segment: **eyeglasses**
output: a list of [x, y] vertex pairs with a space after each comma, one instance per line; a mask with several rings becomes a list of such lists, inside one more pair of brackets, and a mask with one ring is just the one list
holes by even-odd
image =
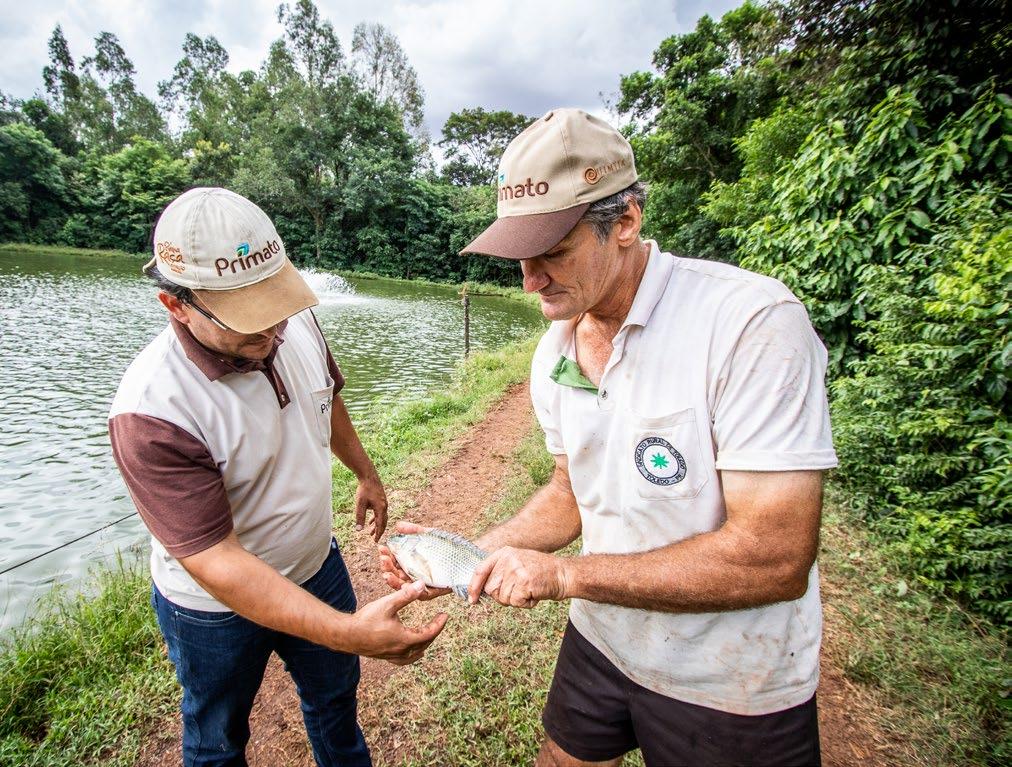
[[227, 331], [233, 330], [230, 328], [208, 311], [202, 308], [196, 303], [196, 299], [192, 299], [186, 302], [186, 303], [199, 313], [209, 320], [220, 329]]

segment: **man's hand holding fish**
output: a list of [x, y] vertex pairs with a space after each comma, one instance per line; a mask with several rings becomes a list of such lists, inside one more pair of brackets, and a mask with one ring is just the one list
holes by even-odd
[[567, 582], [565, 559], [543, 552], [506, 546], [494, 552], [477, 567], [468, 589], [469, 601], [474, 605], [484, 591], [502, 605], [532, 609], [541, 600], [562, 600], [566, 598]]

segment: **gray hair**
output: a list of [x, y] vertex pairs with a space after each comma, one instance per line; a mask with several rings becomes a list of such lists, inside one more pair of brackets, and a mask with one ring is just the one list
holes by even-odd
[[167, 279], [163, 276], [154, 264], [144, 270], [144, 274], [155, 283], [156, 287], [161, 291], [176, 298], [186, 305], [192, 303], [193, 295], [191, 289], [173, 282]]
[[645, 205], [647, 196], [647, 185], [641, 181], [637, 181], [628, 187], [612, 195], [593, 202], [580, 220], [591, 226], [599, 242], [603, 243], [607, 240], [613, 226], [625, 213], [630, 202], [635, 202], [642, 212]]

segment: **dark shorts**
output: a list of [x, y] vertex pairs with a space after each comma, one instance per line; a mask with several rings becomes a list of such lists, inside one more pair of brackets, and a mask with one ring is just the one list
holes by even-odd
[[770, 714], [755, 716], [736, 715], [672, 699], [642, 687], [629, 679], [568, 623], [542, 721], [549, 737], [571, 756], [586, 761], [608, 761], [639, 747], [648, 767], [674, 767], [678, 765], [769, 765], [773, 767], [798, 767], [821, 764], [815, 697], [796, 707]]

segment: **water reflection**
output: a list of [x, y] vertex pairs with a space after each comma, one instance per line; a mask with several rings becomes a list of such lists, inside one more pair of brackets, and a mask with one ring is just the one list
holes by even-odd
[[[133, 509], [109, 452], [106, 419], [109, 403], [124, 370], [138, 351], [165, 326], [165, 314], [147, 281], [139, 275], [140, 262], [74, 257], [0, 254], [0, 429], [0, 570], [121, 517]], [[321, 299], [316, 315], [347, 380], [343, 396], [357, 422], [374, 402], [390, 403], [417, 396], [448, 381], [462, 350], [462, 306], [453, 289], [307, 272], [305, 277]], [[142, 524], [135, 518], [0, 577], [0, 629], [20, 620], [34, 595], [51, 584], [74, 580], [93, 563], [113, 561], [117, 550], [146, 540]], [[537, 309], [499, 298], [475, 297], [472, 301], [472, 348], [488, 348], [527, 334], [544, 324]]]

